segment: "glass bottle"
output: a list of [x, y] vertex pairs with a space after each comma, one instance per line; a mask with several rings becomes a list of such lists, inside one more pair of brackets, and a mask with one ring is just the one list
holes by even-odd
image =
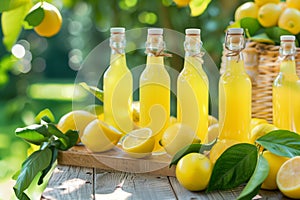
[[202, 56], [201, 51], [202, 43], [200, 37], [200, 29], [186, 29], [185, 31], [186, 35], [184, 44], [185, 52], [185, 58], [184, 67], [178, 77], [177, 82], [177, 117], [178, 121], [182, 123], [191, 127], [195, 132], [202, 142], [205, 143], [208, 130], [208, 112], [209, 90], [209, 83], [208, 78], [202, 67]]
[[245, 70], [243, 58], [241, 52], [245, 47], [244, 29], [239, 28], [232, 28], [227, 30], [225, 41], [225, 47], [228, 52], [227, 54], [226, 67], [225, 71], [220, 78], [219, 83], [219, 117], [220, 133], [219, 138], [221, 139], [234, 140], [238, 142], [248, 142], [250, 134], [251, 108], [251, 102], [252, 88], [251, 81]]
[[131, 108], [132, 100], [132, 94], [133, 82], [132, 75], [126, 64], [125, 49], [126, 44], [125, 33], [125, 28], [119, 27], [115, 27], [110, 29], [111, 35], [110, 40], [111, 54], [110, 61], [110, 65], [104, 74], [104, 81], [103, 85], [104, 91], [104, 121], [110, 125], [113, 126], [122, 132], [127, 133], [133, 129], [132, 114]]
[[284, 35], [280, 37], [281, 41], [280, 50], [280, 58], [281, 62], [280, 67], [280, 71], [278, 75], [275, 79], [273, 85], [273, 121], [274, 125], [281, 129], [284, 129], [300, 133], [300, 82], [298, 77], [296, 73], [296, 68], [295, 55], [296, 51], [295, 42], [295, 36], [291, 35]]
[[170, 77], [164, 65], [164, 54], [165, 44], [163, 40], [163, 29], [155, 28], [148, 29], [148, 33], [146, 45], [146, 51], [147, 57], [146, 66], [140, 77], [140, 127], [147, 127], [151, 129], [155, 138], [155, 144], [154, 151], [161, 151], [162, 149], [159, 142], [165, 129], [167, 128], [169, 120], [170, 112]]

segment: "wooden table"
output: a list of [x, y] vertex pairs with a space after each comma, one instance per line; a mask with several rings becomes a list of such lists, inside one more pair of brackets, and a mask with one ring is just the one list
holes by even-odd
[[[43, 194], [42, 199], [59, 199], [57, 200], [78, 199], [116, 200], [129, 199], [153, 200], [174, 199], [201, 200], [212, 199], [217, 200], [222, 199], [229, 200], [236, 199], [242, 190], [243, 186], [227, 191], [218, 191], [209, 193], [201, 192], [190, 192], [182, 187], [174, 176], [157, 175], [160, 173], [135, 173], [115, 171], [110, 169], [101, 169], [93, 167], [88, 167], [64, 165], [58, 165], [55, 169], [46, 189]], [[83, 159], [86, 163], [89, 156], [84, 156], [81, 158], [71, 151], [71, 152], [59, 153], [59, 163], [67, 164], [68, 163], [79, 163], [83, 165], [88, 165], [78, 159]], [[262, 197], [256, 199], [265, 199], [272, 200], [289, 199], [282, 195], [279, 191], [271, 191], [261, 190], [258, 194]], [[65, 159], [65, 155], [71, 155], [71, 159]]]

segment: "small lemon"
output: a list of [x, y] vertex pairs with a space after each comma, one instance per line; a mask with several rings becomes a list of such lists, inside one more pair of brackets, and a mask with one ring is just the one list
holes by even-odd
[[168, 154], [172, 156], [176, 154], [180, 149], [194, 142], [200, 142], [200, 140], [196, 138], [196, 135], [192, 128], [184, 124], [178, 123], [177, 123], [168, 127], [163, 134], [161, 139], [160, 141], [160, 145], [163, 146], [165, 150]]
[[155, 140], [152, 134], [152, 130], [148, 128], [142, 128], [140, 129], [134, 130], [130, 132], [126, 135], [122, 141], [122, 147], [125, 152], [132, 157], [137, 158], [142, 158], [150, 155], [154, 148], [155, 142]]
[[61, 117], [57, 125], [57, 128], [64, 133], [68, 131], [69, 130], [77, 130], [79, 133], [79, 137], [78, 142], [80, 142], [80, 139], [86, 126], [92, 121], [98, 118], [97, 117], [97, 116], [90, 113], [90, 112], [82, 110], [76, 110], [68, 113]]
[[276, 26], [278, 22], [279, 17], [282, 11], [281, 8], [278, 4], [272, 3], [267, 3], [260, 7], [258, 13], [258, 20], [260, 24], [264, 27], [269, 27]]
[[86, 148], [93, 152], [102, 152], [107, 151], [113, 148], [118, 142], [122, 136], [122, 135], [123, 134], [113, 127], [98, 119], [95, 119], [87, 125], [85, 129], [81, 138], [82, 143], [84, 144]]
[[276, 179], [277, 173], [282, 164], [290, 158], [278, 156], [268, 151], [264, 151], [263, 153], [263, 157], [267, 160], [270, 168], [269, 173], [267, 177], [264, 181], [261, 187], [263, 189], [273, 190], [278, 188], [276, 183]]
[[300, 0], [286, 0], [286, 6], [289, 8], [295, 8], [299, 10], [300, 10]]
[[210, 126], [209, 126], [208, 130], [207, 139], [207, 143], [211, 143], [212, 142], [216, 139], [218, 138], [219, 134], [219, 123], [215, 124], [214, 124]]
[[173, 0], [176, 4], [178, 7], [184, 7], [188, 5], [191, 0]]
[[177, 164], [176, 169], [176, 175], [177, 179], [182, 186], [187, 189], [191, 191], [197, 191], [204, 190], [207, 186], [209, 182], [213, 167], [212, 163], [210, 161], [207, 157], [202, 154], [196, 153], [190, 153], [181, 158]]
[[256, 139], [272, 131], [277, 130], [278, 130], [278, 128], [272, 124], [269, 124], [263, 123], [261, 124], [260, 124], [254, 127], [251, 131], [250, 137], [250, 141], [251, 143], [255, 143]]
[[278, 25], [279, 27], [288, 31], [295, 35], [299, 33], [300, 31], [300, 11], [294, 8], [286, 8], [281, 14], [279, 18]]
[[277, 174], [276, 180], [279, 190], [286, 196], [290, 198], [296, 199], [300, 199], [300, 168], [299, 170], [300, 162], [300, 156], [297, 156], [290, 159], [283, 164], [280, 168]]
[[208, 117], [208, 126], [210, 126], [214, 124], [217, 124], [218, 122], [218, 118], [217, 120], [214, 116], [210, 115]]
[[177, 123], [177, 118], [173, 116], [170, 116], [169, 122], [169, 126], [173, 125], [173, 124]]
[[250, 124], [250, 128], [251, 130], [256, 126], [263, 123], [268, 123], [268, 121], [264, 119], [258, 118], [252, 118]]
[[239, 142], [235, 140], [223, 139], [222, 140], [218, 140], [214, 145], [210, 151], [209, 155], [210, 161], [214, 164], [216, 161], [221, 155], [225, 150], [234, 145], [238, 143], [239, 143]]
[[35, 31], [38, 35], [46, 37], [51, 37], [58, 33], [60, 31], [62, 24], [62, 17], [58, 9], [53, 5], [44, 1], [42, 2], [38, 2], [32, 9], [32, 10], [38, 8], [38, 7], [42, 7], [44, 11], [44, 18], [40, 24], [34, 28]]
[[246, 17], [257, 18], [258, 8], [258, 7], [255, 3], [251, 2], [247, 2], [243, 4], [236, 9], [235, 14], [235, 21], [237, 21], [241, 19]]
[[273, 3], [277, 4], [281, 1], [279, 0], [254, 0], [254, 1], [257, 5], [259, 7], [264, 5], [268, 3]]

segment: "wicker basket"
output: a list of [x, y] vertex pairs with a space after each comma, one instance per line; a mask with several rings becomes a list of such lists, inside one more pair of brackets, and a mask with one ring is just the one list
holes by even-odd
[[[280, 62], [277, 61], [279, 56], [279, 46], [271, 45], [264, 44], [255, 42], [248, 42], [243, 52], [243, 56], [245, 63], [245, 68], [252, 81], [252, 117], [261, 118], [265, 119], [272, 123], [272, 85], [275, 78], [278, 74], [279, 70]], [[226, 56], [226, 51], [224, 47], [220, 71], [221, 75], [225, 70]], [[296, 62], [297, 74], [300, 75], [300, 49], [297, 49]]]

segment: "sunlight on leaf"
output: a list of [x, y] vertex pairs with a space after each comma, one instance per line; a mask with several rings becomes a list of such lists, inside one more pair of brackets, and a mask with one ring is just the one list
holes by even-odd
[[193, 17], [201, 15], [206, 9], [211, 1], [212, 0], [191, 0], [191, 3], [190, 1], [189, 6], [191, 10], [191, 16], [193, 16]]
[[0, 12], [8, 11], [16, 8], [23, 5], [23, 4], [27, 4], [32, 2], [29, 0], [0, 0]]

